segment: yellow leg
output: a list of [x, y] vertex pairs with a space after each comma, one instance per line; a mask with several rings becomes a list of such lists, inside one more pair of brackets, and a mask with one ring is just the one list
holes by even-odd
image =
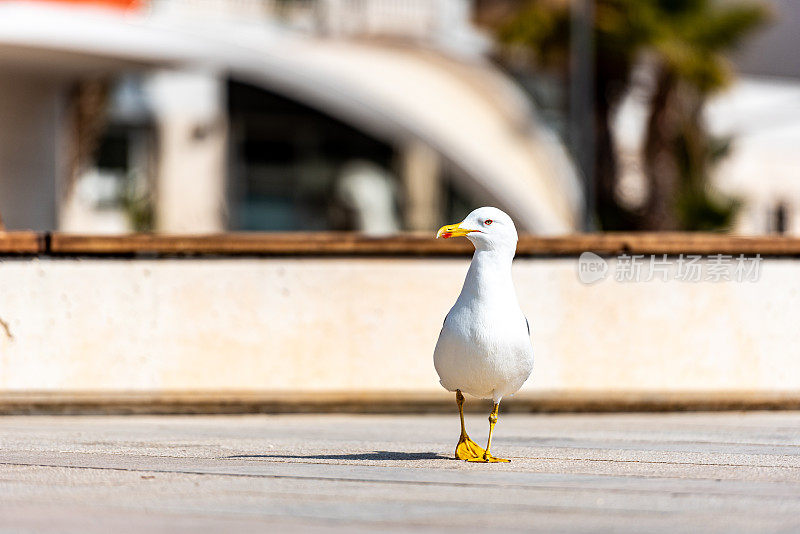
[[483, 457], [485, 450], [469, 438], [465, 428], [463, 410], [464, 397], [460, 390], [456, 390], [456, 399], [459, 411], [461, 426], [461, 433], [459, 441], [456, 447], [455, 454], [456, 459], [466, 460]]
[[468, 461], [489, 463], [500, 462], [510, 462], [510, 459], [505, 459], [493, 457], [490, 452], [493, 430], [496, 423], [499, 410], [499, 403], [495, 403], [489, 418], [490, 425], [487, 446], [483, 454], [479, 457], [467, 458]]

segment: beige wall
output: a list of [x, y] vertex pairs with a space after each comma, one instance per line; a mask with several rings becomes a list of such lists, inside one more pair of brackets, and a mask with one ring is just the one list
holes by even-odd
[[[443, 318], [458, 292], [468, 264], [466, 259], [175, 259], [129, 260], [13, 259], [0, 261], [0, 317], [7, 325], [11, 338], [0, 328], [0, 391], [29, 389], [62, 391], [79, 390], [398, 390], [437, 391], [439, 385], [430, 358]], [[530, 319], [536, 353], [534, 376], [525, 389], [577, 391], [593, 390], [701, 391], [718, 390], [800, 390], [800, 339], [797, 304], [800, 299], [800, 259], [765, 260], [759, 282], [695, 283], [667, 282], [623, 283], [608, 279], [589, 286], [579, 283], [573, 259], [520, 259], [515, 263], [515, 278], [524, 311]]]

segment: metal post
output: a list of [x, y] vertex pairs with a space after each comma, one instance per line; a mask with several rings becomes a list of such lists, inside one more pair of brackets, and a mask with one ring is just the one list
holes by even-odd
[[570, 137], [571, 147], [579, 169], [584, 179], [585, 209], [583, 224], [585, 231], [596, 230], [595, 144], [594, 101], [594, 51], [593, 32], [595, 8], [593, 0], [571, 0], [570, 44], [569, 109]]

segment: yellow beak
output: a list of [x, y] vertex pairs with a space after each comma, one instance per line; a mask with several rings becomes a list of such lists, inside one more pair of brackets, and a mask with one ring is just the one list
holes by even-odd
[[445, 225], [439, 229], [436, 236], [437, 238], [441, 237], [445, 239], [452, 237], [464, 236], [471, 232], [476, 230], [471, 230], [460, 227], [460, 223], [455, 223], [457, 224]]

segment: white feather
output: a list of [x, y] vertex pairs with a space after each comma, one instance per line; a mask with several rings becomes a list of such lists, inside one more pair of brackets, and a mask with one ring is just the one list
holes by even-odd
[[[511, 275], [511, 265], [516, 250], [517, 233], [509, 216], [495, 208], [480, 208], [469, 214], [459, 226], [473, 231], [467, 236], [476, 247], [461, 293], [446, 318], [434, 351], [434, 364], [443, 387], [450, 391], [458, 390], [480, 398], [492, 398], [495, 403], [519, 390], [533, 370], [533, 351], [527, 321], [519, 306]], [[488, 226], [486, 220], [492, 221]]]

